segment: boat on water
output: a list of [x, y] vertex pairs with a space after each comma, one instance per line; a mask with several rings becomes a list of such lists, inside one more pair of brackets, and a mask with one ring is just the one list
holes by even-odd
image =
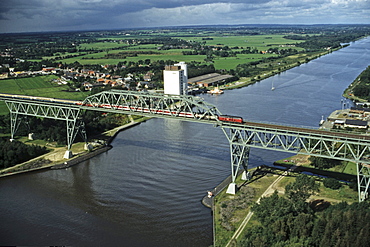
[[209, 91], [208, 92], [208, 93], [213, 94], [223, 94], [224, 92], [217, 87], [215, 87], [215, 88]]

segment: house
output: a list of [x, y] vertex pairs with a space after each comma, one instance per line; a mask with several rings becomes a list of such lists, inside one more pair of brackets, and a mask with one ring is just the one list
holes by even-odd
[[152, 80], [152, 76], [155, 74], [151, 72], [147, 72], [143, 77], [144, 81], [151, 81]]
[[46, 72], [51, 72], [56, 69], [53, 67], [46, 67], [41, 69], [43, 70], [41, 71]]
[[133, 79], [133, 74], [127, 74], [125, 78], [123, 79], [127, 82], [134, 80]]
[[83, 83], [82, 84], [82, 85], [85, 89], [87, 91], [91, 90], [93, 86], [94, 85], [89, 82], [85, 82]]
[[344, 127], [352, 128], [356, 128], [365, 129], [369, 126], [367, 126], [367, 121], [358, 120], [346, 119], [345, 118]]
[[140, 88], [146, 88], [147, 89], [152, 86], [149, 82], [145, 81], [140, 81], [139, 83], [138, 81], [137, 87]]
[[83, 85], [86, 91], [89, 91], [87, 90], [91, 91], [93, 89], [91, 88], [98, 87], [104, 87], [104, 84], [102, 83], [97, 83], [93, 84], [89, 82], [85, 82], [81, 85]]
[[207, 82], [200, 81], [196, 82], [197, 86], [202, 87], [208, 87], [213, 85], [213, 82]]
[[368, 108], [363, 108], [351, 107], [349, 113], [355, 113], [363, 115], [370, 115], [370, 109]]

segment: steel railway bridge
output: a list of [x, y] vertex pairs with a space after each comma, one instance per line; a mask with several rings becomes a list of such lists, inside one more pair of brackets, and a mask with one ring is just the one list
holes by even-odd
[[215, 106], [206, 102], [202, 98], [191, 96], [168, 95], [115, 90], [101, 92], [88, 97], [83, 101], [78, 101], [19, 95], [0, 94], [0, 100], [4, 101], [9, 109], [11, 118], [11, 139], [13, 139], [21, 120], [20, 116], [32, 116], [66, 121], [67, 131], [67, 150], [64, 158], [72, 158], [71, 147], [77, 133], [81, 132], [87, 142], [84, 124], [79, 116], [82, 110], [91, 110], [115, 113], [140, 115], [148, 117], [175, 118], [181, 120], [210, 124], [216, 127], [220, 127], [229, 141], [231, 160], [231, 170], [232, 180], [226, 192], [235, 195], [237, 188], [235, 181], [239, 171], [244, 169], [243, 177], [248, 180], [248, 160], [251, 147], [299, 154], [303, 154], [328, 158], [355, 162], [357, 166], [358, 196], [360, 201], [364, 201], [368, 196], [370, 181], [370, 159], [367, 158], [370, 153], [370, 136], [347, 133], [332, 132], [322, 130], [301, 128], [279, 125], [250, 122], [240, 123], [221, 121], [217, 118], [222, 114]]

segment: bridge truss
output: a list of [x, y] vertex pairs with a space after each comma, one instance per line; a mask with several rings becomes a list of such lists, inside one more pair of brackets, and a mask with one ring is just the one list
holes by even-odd
[[219, 121], [218, 116], [222, 114], [215, 106], [206, 102], [202, 98], [191, 96], [168, 95], [115, 90], [102, 92], [88, 97], [83, 101], [76, 101], [16, 95], [8, 95], [0, 94], [0, 100], [4, 100], [10, 111], [11, 119], [11, 138], [13, 139], [20, 122], [19, 115], [49, 118], [66, 121], [67, 129], [67, 151], [65, 157], [70, 158], [72, 154], [70, 150], [77, 133], [81, 131], [86, 141], [86, 135], [80, 115], [82, 110], [89, 110], [138, 115], [150, 117], [173, 118], [181, 120], [212, 124], [216, 127], [220, 127], [229, 141], [231, 160], [231, 169], [232, 181], [228, 188], [228, 193], [235, 194], [237, 189], [235, 181], [239, 170], [248, 171], [250, 147], [316, 156], [327, 158], [351, 161], [357, 163], [357, 173], [359, 201], [365, 200], [368, 194], [370, 182], [370, 159], [365, 159], [370, 153], [370, 137], [359, 135], [340, 133], [293, 127], [249, 122], [238, 124]]
[[70, 150], [72, 146], [74, 140], [78, 132], [81, 133], [86, 143], [87, 143], [87, 139], [86, 132], [84, 127], [84, 123], [81, 118], [80, 115], [81, 108], [79, 106], [67, 105], [62, 103], [50, 102], [46, 103], [38, 101], [32, 100], [21, 100], [12, 98], [14, 99], [6, 99], [5, 102], [10, 112], [11, 128], [11, 139], [14, 139], [17, 130], [21, 122], [20, 115], [54, 119], [66, 121], [67, 137], [67, 151], [64, 158], [71, 158], [72, 154]]
[[107, 112], [132, 114], [150, 117], [175, 118], [182, 118], [188, 121], [203, 122], [210, 123], [210, 120], [214, 120], [222, 113], [213, 105], [208, 103], [199, 97], [184, 95], [168, 95], [153, 93], [147, 93], [127, 91], [117, 90], [112, 90], [108, 91], [104, 91], [88, 97], [82, 102], [82, 109], [103, 111]]
[[281, 151], [291, 153], [308, 155], [326, 158], [342, 160], [354, 162], [357, 164], [357, 176], [359, 197], [359, 201], [363, 201], [367, 198], [370, 182], [370, 159], [366, 157], [370, 154], [370, 137], [366, 136], [346, 133], [340, 133], [321, 130], [292, 127], [277, 125], [246, 122], [243, 124], [228, 124], [222, 123], [219, 125], [222, 129], [230, 144], [231, 161], [232, 181], [228, 189], [229, 193], [235, 193], [236, 187], [235, 180], [239, 170], [243, 168], [247, 172], [249, 152], [251, 147], [272, 150]]

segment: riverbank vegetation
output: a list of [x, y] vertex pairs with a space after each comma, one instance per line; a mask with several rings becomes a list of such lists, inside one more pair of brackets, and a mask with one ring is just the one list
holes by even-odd
[[258, 223], [251, 226], [237, 246], [353, 246], [367, 246], [370, 241], [368, 226], [368, 221], [370, 218], [370, 204], [367, 202], [350, 204], [343, 202], [333, 205], [326, 201], [322, 200], [315, 200], [307, 203], [309, 196], [317, 192], [319, 187], [314, 178], [306, 175], [299, 175], [296, 180], [285, 187], [285, 196], [279, 196], [277, 192], [268, 197], [262, 198], [259, 204], [252, 205], [252, 210]]
[[[255, 203], [263, 193], [266, 198], [260, 201], [266, 200], [272, 204], [262, 206], [267, 210], [265, 215], [271, 214], [280, 210], [288, 215], [280, 222], [282, 227], [281, 231], [285, 232], [285, 244], [289, 245], [290, 241], [294, 242], [296, 237], [293, 233], [290, 235], [292, 229], [283, 224], [297, 224], [301, 223], [301, 230], [309, 224], [308, 229], [304, 229], [305, 232], [311, 232], [314, 222], [308, 221], [302, 221], [306, 215], [310, 220], [320, 216], [320, 212], [313, 209], [310, 207], [319, 208], [324, 206], [335, 205], [344, 201], [350, 204], [356, 203], [358, 199], [356, 182], [350, 182], [346, 183], [329, 177], [313, 176], [306, 176], [302, 180], [301, 169], [301, 165], [306, 165], [310, 163], [306, 156], [298, 155], [286, 160], [282, 160], [280, 165], [284, 164], [288, 168], [293, 165], [298, 165], [294, 172], [290, 172], [289, 175], [283, 175], [281, 180], [276, 183], [273, 183], [283, 174], [284, 170], [268, 167], [262, 167], [259, 169], [250, 171], [253, 175], [252, 180], [248, 182], [243, 181], [237, 178], [237, 184], [240, 189], [245, 186], [251, 188], [242, 190], [249, 191], [248, 203], [240, 203], [240, 206], [245, 205], [243, 208], [237, 207], [231, 211], [231, 206], [238, 202], [239, 195], [230, 195], [223, 191], [214, 199], [215, 204], [214, 209], [216, 239], [215, 246], [226, 246], [228, 242], [231, 246], [275, 246], [274, 243], [283, 244], [281, 239], [276, 239], [269, 234], [261, 239], [263, 245], [258, 245], [258, 238], [267, 231], [272, 231], [275, 235], [280, 233], [273, 232], [278, 228], [260, 228], [265, 227], [260, 221], [261, 219], [255, 215], [251, 217], [248, 223], [235, 239], [232, 237], [249, 213], [258, 210]], [[311, 187], [305, 188], [306, 192], [301, 190], [300, 186], [307, 185], [311, 183]], [[321, 174], [319, 170], [312, 168], [311, 173]], [[298, 205], [292, 205], [289, 201], [292, 200], [297, 201]], [[227, 218], [223, 215], [226, 208], [229, 214]], [[310, 194], [306, 191], [312, 187]], [[306, 178], [311, 182], [304, 182]], [[345, 231], [345, 229], [340, 229], [337, 231]], [[277, 195], [272, 193], [277, 190]], [[273, 198], [267, 199], [272, 195]], [[299, 208], [304, 211], [298, 211]], [[314, 246], [323, 246], [319, 244]], [[298, 202], [301, 197], [300, 204]], [[294, 211], [290, 211], [293, 207]], [[303, 238], [304, 241], [309, 241]]]
[[26, 161], [39, 156], [48, 152], [47, 147], [42, 147], [38, 145], [28, 145], [16, 140], [10, 141], [9, 138], [0, 138], [0, 147], [2, 147], [0, 150], [0, 169], [4, 169]]
[[361, 102], [365, 102], [366, 103], [362, 106], [369, 109], [370, 105], [369, 103], [370, 101], [370, 66], [368, 66], [355, 80], [355, 81], [351, 83], [349, 87], [345, 90], [344, 95], [346, 97], [352, 100]]

